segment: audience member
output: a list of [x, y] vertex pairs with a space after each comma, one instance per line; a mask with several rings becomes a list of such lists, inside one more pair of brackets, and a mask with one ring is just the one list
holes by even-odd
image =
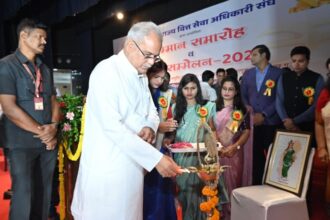
[[[246, 110], [241, 97], [239, 82], [235, 78], [227, 77], [221, 81], [221, 96], [219, 96], [216, 102], [216, 114], [214, 118], [214, 122], [216, 130], [217, 138], [224, 148], [220, 152], [220, 165], [228, 165], [230, 168], [226, 170], [223, 174], [225, 182], [225, 186], [229, 195], [231, 195], [232, 190], [239, 187], [250, 185], [252, 184], [252, 133], [251, 131], [253, 127], [252, 120], [250, 120], [250, 113]], [[230, 203], [224, 205], [221, 219], [225, 219], [229, 220], [231, 214]]]
[[[280, 78], [278, 82], [276, 105], [276, 109], [283, 123], [284, 128], [290, 131], [307, 131], [314, 134], [314, 123], [316, 102], [324, 83], [321, 75], [308, 69], [309, 59], [310, 61], [310, 49], [304, 46], [299, 46], [292, 49], [290, 54], [293, 71], [285, 72]], [[312, 141], [312, 146], [315, 147], [315, 140], [313, 136]]]
[[200, 83], [202, 94], [203, 99], [210, 101], [215, 101], [217, 97], [216, 92], [211, 86], [213, 85], [214, 79], [214, 74], [212, 71], [208, 70], [207, 70], [202, 73], [202, 82]]
[[[177, 126], [177, 122], [172, 117], [171, 105], [172, 91], [169, 87], [169, 75], [167, 75], [167, 64], [162, 60], [156, 63], [148, 69], [147, 74], [149, 82], [149, 88], [152, 96], [153, 102], [159, 114], [160, 122], [156, 137], [155, 147], [163, 153], [169, 155], [168, 148], [163, 146], [164, 133], [169, 132], [173, 132]], [[169, 178], [162, 178], [155, 168], [151, 172], [146, 174], [144, 179], [143, 218], [145, 220], [176, 220], [176, 212], [174, 200], [174, 189], [173, 180]]]
[[317, 145], [317, 154], [321, 161], [328, 164], [327, 178], [325, 196], [325, 200], [329, 208], [330, 202], [330, 162], [329, 158], [330, 148], [330, 95], [330, 79], [328, 77], [325, 88], [321, 92], [316, 105], [315, 134]]
[[221, 68], [218, 68], [216, 71], [216, 78], [217, 76], [216, 82], [213, 86], [214, 90], [215, 89], [217, 96], [218, 98], [220, 94], [219, 91], [219, 90], [221, 83], [221, 81], [226, 77], [226, 73], [225, 69]]
[[[203, 100], [199, 80], [193, 73], [184, 75], [179, 84], [176, 104], [173, 106], [174, 118], [180, 124], [176, 132], [175, 142], [184, 142], [197, 143], [197, 130], [203, 118], [198, 113], [199, 108], [203, 107], [207, 110], [207, 114], [204, 119], [208, 123], [212, 123], [212, 120], [215, 113], [215, 103]], [[205, 196], [202, 195], [202, 189], [205, 185], [195, 172], [189, 174], [185, 173], [175, 178], [179, 189], [178, 196], [178, 200], [182, 206], [183, 218], [185, 220], [203, 220], [207, 218], [206, 214], [200, 211], [200, 203], [205, 200]], [[198, 167], [199, 165], [197, 153], [176, 153], [173, 157], [176, 162], [182, 167], [189, 167], [191, 166]], [[223, 185], [222, 178], [220, 178], [218, 188], [219, 195], [226, 195], [222, 193], [224, 188]], [[220, 203], [224, 203], [228, 201], [227, 195], [220, 198]]]
[[269, 146], [272, 143], [276, 130], [281, 122], [279, 117], [275, 109], [275, 105], [277, 82], [282, 72], [279, 68], [272, 66], [269, 62], [271, 54], [267, 46], [263, 45], [257, 45], [252, 49], [251, 62], [255, 67], [246, 71], [243, 75], [241, 86], [241, 92], [243, 100], [248, 110], [253, 113], [254, 132], [253, 133], [253, 184], [258, 185], [262, 183], [262, 179], [266, 157], [265, 156]]
[[238, 77], [238, 73], [236, 69], [232, 68], [228, 68], [227, 70], [226, 68], [226, 76], [229, 76], [236, 79], [237, 81]]

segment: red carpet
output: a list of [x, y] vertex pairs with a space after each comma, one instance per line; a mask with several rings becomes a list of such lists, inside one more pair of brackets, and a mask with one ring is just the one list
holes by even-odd
[[8, 215], [9, 207], [10, 200], [3, 200], [3, 193], [9, 189], [11, 185], [10, 180], [9, 171], [5, 172], [4, 169], [5, 164], [4, 162], [4, 158], [3, 153], [1, 148], [0, 151], [0, 218], [1, 220], [5, 220], [8, 219]]
[[[311, 207], [310, 211], [311, 219], [309, 220], [330, 220], [330, 217], [326, 215], [324, 204], [324, 192], [326, 172], [326, 166], [321, 163], [316, 157], [314, 161], [312, 173], [311, 178], [311, 191], [310, 189], [311, 203], [310, 201]], [[9, 172], [4, 172], [4, 157], [1, 148], [0, 151], [0, 220], [4, 220], [8, 219], [9, 206], [10, 200], [3, 200], [3, 193], [10, 188], [10, 179]]]

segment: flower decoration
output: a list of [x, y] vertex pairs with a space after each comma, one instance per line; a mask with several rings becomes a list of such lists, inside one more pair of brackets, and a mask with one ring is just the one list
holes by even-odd
[[79, 140], [81, 124], [81, 119], [83, 110], [84, 98], [82, 95], [77, 96], [69, 95], [65, 94], [65, 95], [61, 97], [58, 99], [60, 107], [61, 112], [63, 116], [60, 122], [59, 126], [61, 138], [62, 142], [64, 139], [66, 143], [66, 145], [69, 149], [73, 144], [78, 142]]
[[67, 112], [66, 114], [66, 118], [70, 120], [71, 122], [74, 118], [75, 114], [72, 112]]
[[[60, 219], [65, 219], [66, 201], [65, 192], [64, 159], [64, 155], [66, 155], [66, 158], [73, 161], [77, 161], [80, 157], [82, 146], [83, 127], [84, 121], [85, 108], [83, 108], [84, 102], [84, 98], [82, 95], [76, 96], [66, 94], [58, 99], [59, 104], [62, 115], [59, 126], [60, 134], [59, 150], [58, 154], [59, 188], [59, 209]], [[72, 148], [76, 148], [74, 155], [72, 149]]]
[[200, 210], [203, 212], [207, 213], [208, 217], [207, 219], [215, 220], [215, 219], [219, 220], [220, 218], [220, 213], [216, 208], [219, 202], [219, 198], [217, 196], [218, 192], [216, 188], [213, 188], [209, 186], [204, 186], [204, 188], [202, 190], [202, 194], [207, 197], [207, 201], [200, 203]]
[[208, 109], [205, 107], [199, 107], [197, 111], [197, 113], [201, 119], [201, 123], [205, 122], [206, 120], [206, 118], [208, 114]]
[[166, 121], [167, 119], [167, 111], [168, 103], [167, 99], [163, 96], [160, 96], [158, 99], [158, 103], [160, 107], [161, 113], [162, 121]]
[[206, 186], [202, 189], [202, 194], [205, 196], [214, 196], [218, 194], [218, 191], [211, 188], [212, 187]]
[[236, 121], [241, 121], [243, 117], [243, 115], [242, 111], [238, 110], [236, 110], [232, 112], [232, 119]]
[[234, 110], [232, 113], [231, 117], [232, 119], [229, 125], [229, 129], [234, 133], [236, 133], [238, 129], [239, 125], [243, 118], [243, 114], [241, 110]]
[[166, 99], [164, 96], [160, 96], [158, 100], [158, 103], [161, 108], [167, 108], [168, 104], [168, 103]]
[[306, 87], [303, 91], [303, 95], [308, 98], [308, 104], [311, 105], [312, 105], [313, 101], [313, 97], [315, 93], [315, 89], [313, 87], [309, 86], [310, 87]]
[[71, 125], [68, 123], [64, 123], [62, 131], [63, 130], [65, 132], [71, 131]]
[[271, 92], [272, 90], [275, 86], [275, 81], [270, 79], [268, 79], [265, 84], [267, 88], [266, 89], [264, 93], [265, 96], [271, 96]]
[[208, 113], [208, 112], [207, 108], [203, 107], [199, 107], [197, 112], [199, 116], [203, 118], [207, 117]]

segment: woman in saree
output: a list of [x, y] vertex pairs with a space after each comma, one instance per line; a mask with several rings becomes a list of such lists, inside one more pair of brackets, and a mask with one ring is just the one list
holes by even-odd
[[[329, 158], [330, 148], [330, 77], [328, 77], [325, 87], [321, 92], [318, 99], [316, 107], [315, 128], [315, 134], [317, 145], [317, 154], [320, 159], [324, 163], [328, 164], [327, 173], [326, 187], [325, 194], [325, 199], [326, 205], [328, 210], [330, 210], [330, 162]], [[330, 72], [330, 59], [328, 59], [327, 64]]]
[[[171, 105], [172, 91], [168, 88], [169, 82], [169, 78], [167, 74], [167, 64], [161, 60], [148, 69], [147, 74], [149, 82], [149, 87], [155, 107], [156, 107], [159, 113], [160, 121], [159, 127], [156, 136], [155, 147], [165, 154], [167, 154], [167, 148], [163, 147], [164, 134], [167, 132], [173, 132], [177, 126], [177, 122], [172, 119]], [[155, 168], [150, 173], [146, 174], [144, 182], [144, 201], [143, 210], [144, 220], [176, 220], [176, 211], [174, 203], [174, 184], [172, 179], [168, 178], [162, 178]]]
[[[220, 165], [229, 165], [229, 168], [223, 173], [226, 189], [229, 195], [231, 195], [232, 190], [238, 187], [250, 185], [252, 184], [252, 138], [251, 129], [254, 127], [251, 125], [250, 114], [246, 109], [242, 101], [239, 83], [236, 78], [227, 77], [221, 81], [219, 94], [221, 94], [216, 101], [216, 113], [214, 118], [214, 122], [218, 141], [222, 144], [223, 147], [220, 152]], [[223, 219], [230, 219], [230, 203], [224, 205], [223, 215]]]
[[[179, 127], [177, 129], [175, 137], [175, 142], [184, 142], [197, 143], [197, 130], [202, 120], [212, 123], [212, 119], [215, 113], [215, 103], [204, 101], [202, 98], [201, 87], [198, 78], [193, 74], [185, 74], [179, 83], [176, 103], [173, 107], [174, 119], [179, 123]], [[201, 192], [205, 184], [200, 179], [197, 174], [191, 173], [185, 173], [176, 177], [178, 192], [177, 198], [182, 207], [182, 216], [184, 220], [202, 220], [206, 219], [206, 214], [200, 211], [200, 203], [205, 201], [205, 196], [203, 196]], [[173, 155], [175, 162], [183, 168], [192, 166], [197, 168], [199, 165], [197, 153], [193, 152], [194, 153], [177, 153]], [[227, 195], [223, 192], [222, 193], [223, 188], [222, 184], [218, 184], [218, 191], [221, 196], [220, 202], [224, 202], [228, 201]], [[207, 110], [207, 115], [202, 118], [198, 112], [201, 107]], [[221, 178], [219, 178], [219, 182], [221, 182]]]

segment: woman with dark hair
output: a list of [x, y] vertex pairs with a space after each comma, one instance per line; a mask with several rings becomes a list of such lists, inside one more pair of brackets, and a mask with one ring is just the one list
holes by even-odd
[[[316, 107], [315, 122], [315, 134], [317, 145], [317, 154], [321, 161], [328, 164], [327, 180], [325, 197], [326, 203], [330, 204], [330, 164], [329, 160], [330, 146], [330, 77], [328, 77], [326, 84], [324, 88], [321, 92], [318, 99]], [[329, 58], [326, 65], [330, 65], [330, 60]]]
[[[176, 211], [174, 201], [174, 187], [172, 179], [168, 178], [163, 178], [155, 169], [146, 175], [144, 181], [144, 193], [143, 216], [143, 220], [176, 220]], [[166, 149], [163, 145], [164, 134], [167, 132], [171, 132], [175, 130], [177, 126], [177, 122], [172, 119], [171, 104], [172, 91], [168, 89], [168, 77], [166, 76], [167, 66], [165, 62], [162, 60], [156, 63], [148, 69], [147, 74], [149, 82], [149, 87], [153, 102], [159, 113], [160, 121], [159, 127], [156, 136], [156, 141], [154, 146], [164, 154], [168, 153]]]
[[[203, 100], [199, 80], [194, 74], [185, 74], [181, 80], [178, 87], [178, 91], [175, 106], [173, 106], [174, 112], [174, 119], [180, 124], [176, 132], [175, 142], [184, 142], [197, 143], [197, 129], [203, 120], [208, 123], [212, 123], [212, 119], [215, 113], [215, 103], [209, 102]], [[176, 181], [179, 188], [178, 195], [178, 199], [182, 207], [183, 220], [202, 220], [206, 219], [206, 214], [200, 211], [200, 205], [205, 199], [201, 192], [204, 185], [197, 175], [192, 173], [188, 174], [186, 173], [176, 177]], [[184, 167], [189, 167], [191, 166], [198, 167], [199, 165], [197, 153], [174, 153], [174, 159], [179, 166]], [[206, 113], [203, 117], [198, 111], [203, 107]], [[222, 184], [219, 184], [218, 193], [223, 190]], [[221, 202], [225, 202], [229, 199], [223, 198], [220, 199]]]
[[[219, 96], [216, 102], [216, 114], [214, 118], [214, 122], [218, 141], [222, 144], [223, 147], [220, 152], [220, 164], [231, 166], [223, 174], [225, 182], [225, 186], [228, 193], [230, 195], [233, 189], [243, 186], [252, 185], [252, 136], [251, 131], [253, 127], [250, 118], [250, 114], [246, 109], [242, 101], [240, 90], [240, 85], [236, 78], [231, 77], [227, 77], [221, 81]], [[230, 219], [230, 203], [224, 205], [223, 215], [225, 219]]]

